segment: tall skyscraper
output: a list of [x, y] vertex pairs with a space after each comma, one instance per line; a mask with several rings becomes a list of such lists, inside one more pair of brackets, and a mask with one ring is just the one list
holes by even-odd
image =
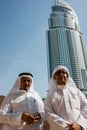
[[63, 0], [55, 0], [54, 3], [54, 5], [52, 7], [52, 14], [51, 12], [50, 17], [48, 20], [49, 28], [47, 31], [47, 52], [48, 70], [48, 78], [50, 78], [52, 74], [53, 69], [57, 66], [59, 65], [63, 65], [67, 67], [68, 67], [71, 76], [74, 80], [78, 88], [85, 91], [86, 93], [87, 85], [87, 61], [86, 57], [87, 53], [85, 49], [85, 45], [82, 33], [81, 33], [77, 16], [75, 12], [71, 6]]

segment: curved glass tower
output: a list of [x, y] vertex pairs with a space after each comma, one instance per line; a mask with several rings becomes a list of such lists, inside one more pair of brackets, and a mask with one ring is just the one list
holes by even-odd
[[74, 80], [78, 88], [82, 89], [86, 89], [87, 87], [87, 83], [86, 68], [87, 64], [86, 62], [86, 58], [84, 46], [85, 46], [83, 36], [80, 30], [79, 24], [77, 16], [72, 7], [63, 0], [55, 0], [55, 4], [52, 7], [52, 12], [48, 21], [49, 25], [49, 30], [47, 30], [47, 52], [48, 70], [48, 74], [49, 78], [51, 77], [53, 69], [57, 66], [59, 65], [63, 65], [67, 67], [68, 67], [71, 76]]

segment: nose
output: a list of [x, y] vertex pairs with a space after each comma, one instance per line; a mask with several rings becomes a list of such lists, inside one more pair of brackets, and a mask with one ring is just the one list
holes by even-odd
[[30, 83], [26, 80], [25, 83], [27, 85]]

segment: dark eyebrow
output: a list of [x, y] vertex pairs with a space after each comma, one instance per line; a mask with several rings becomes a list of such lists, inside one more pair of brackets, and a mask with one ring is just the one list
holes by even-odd
[[63, 70], [59, 70], [54, 74], [56, 75], [60, 75], [60, 73], [67, 74], [68, 77], [68, 75], [67, 71]]

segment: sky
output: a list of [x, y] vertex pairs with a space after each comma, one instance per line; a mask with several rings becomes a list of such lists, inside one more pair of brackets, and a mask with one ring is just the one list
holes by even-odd
[[[35, 88], [39, 93], [42, 98], [46, 97], [48, 88], [48, 80], [47, 63], [46, 36], [46, 32], [48, 29], [48, 19], [50, 16], [51, 10], [51, 6], [54, 5], [54, 0], [0, 0], [0, 95], [7, 95], [7, 94], [14, 84], [17, 78], [19, 73], [24, 72], [30, 72], [33, 74], [34, 78], [34, 86]], [[70, 4], [76, 13], [78, 17], [79, 22], [81, 31], [83, 34], [85, 42], [86, 48], [87, 46], [87, 4], [87, 0], [66, 0], [67, 3]]]

